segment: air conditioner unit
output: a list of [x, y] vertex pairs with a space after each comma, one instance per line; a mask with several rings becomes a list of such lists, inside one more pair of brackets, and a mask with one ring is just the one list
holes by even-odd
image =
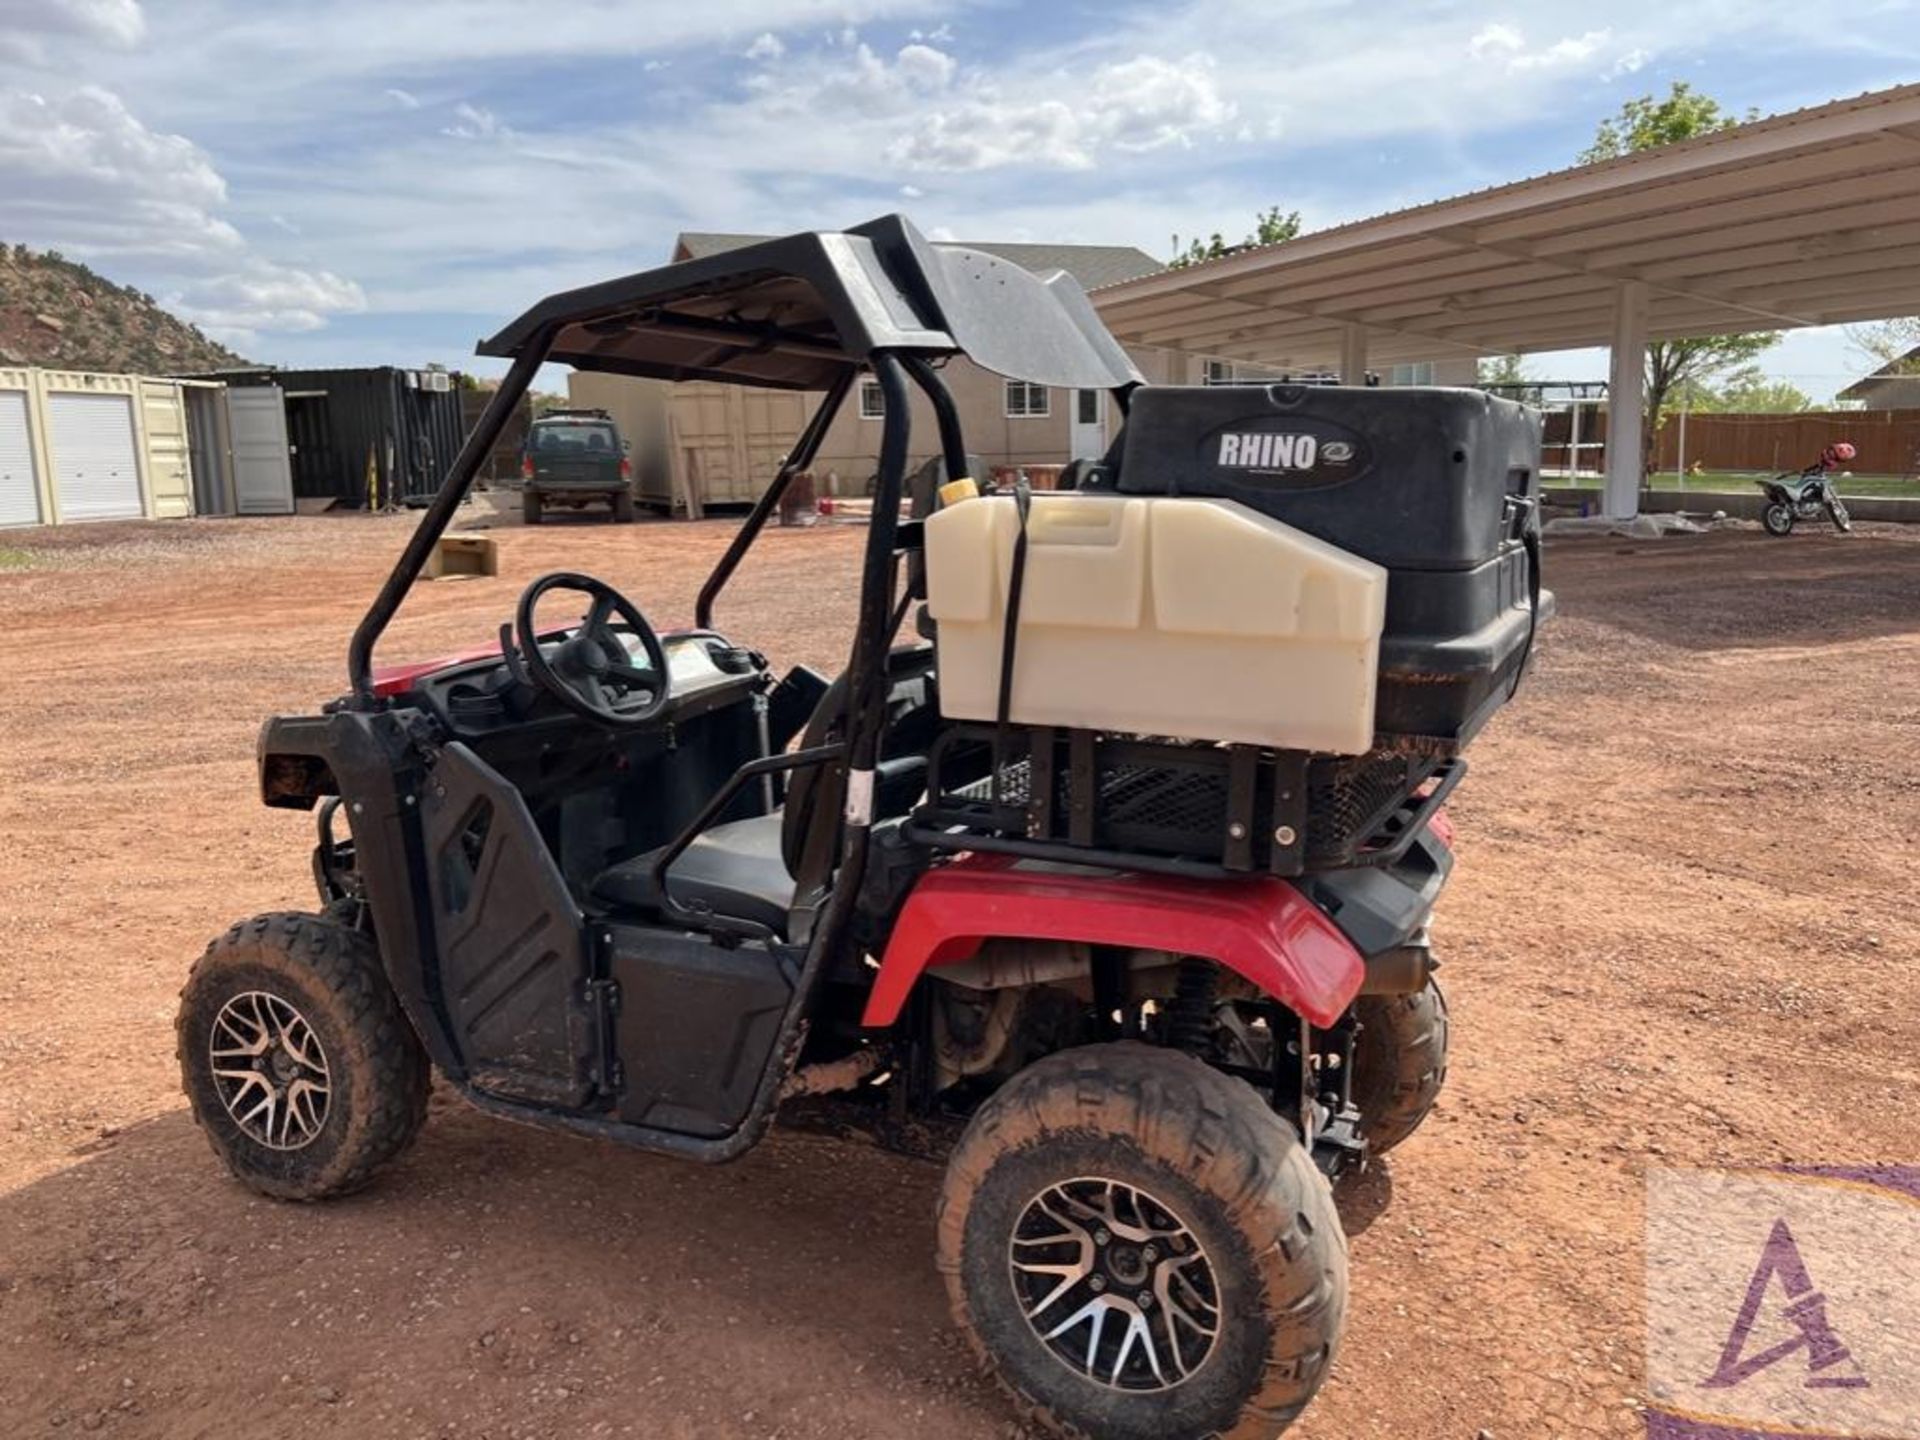
[[419, 389], [435, 393], [448, 393], [451, 389], [451, 375], [443, 370], [427, 370], [419, 373]]

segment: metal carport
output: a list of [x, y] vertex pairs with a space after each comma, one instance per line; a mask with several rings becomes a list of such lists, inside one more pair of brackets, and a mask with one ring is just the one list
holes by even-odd
[[1304, 371], [1332, 368], [1355, 384], [1369, 365], [1610, 345], [1612, 352], [1606, 510], [1619, 517], [1637, 511], [1645, 344], [1651, 340], [1873, 320], [1920, 311], [1920, 83], [1774, 117], [1657, 150], [1547, 175], [1342, 226], [1097, 290], [1091, 298], [1119, 340]]

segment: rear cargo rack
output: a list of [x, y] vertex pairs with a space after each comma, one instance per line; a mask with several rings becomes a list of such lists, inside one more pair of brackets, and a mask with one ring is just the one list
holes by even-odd
[[959, 725], [940, 736], [929, 757], [928, 801], [910, 817], [910, 838], [939, 850], [996, 852], [1060, 862], [1202, 876], [1260, 872], [1283, 876], [1392, 863], [1401, 857], [1465, 772], [1464, 760], [1377, 749], [1357, 757], [1134, 737], [1060, 727]]

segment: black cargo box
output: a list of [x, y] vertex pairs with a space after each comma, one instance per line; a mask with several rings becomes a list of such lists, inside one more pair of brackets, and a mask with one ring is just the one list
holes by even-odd
[[1537, 591], [1540, 413], [1472, 389], [1362, 388], [1280, 384], [1138, 388], [1132, 393], [1117, 471], [1094, 482], [1127, 494], [1229, 498], [1385, 567], [1390, 572], [1375, 727], [1384, 745], [1452, 754], [1464, 745], [1506, 698], [1525, 662], [1535, 624], [1550, 614], [1551, 596]]

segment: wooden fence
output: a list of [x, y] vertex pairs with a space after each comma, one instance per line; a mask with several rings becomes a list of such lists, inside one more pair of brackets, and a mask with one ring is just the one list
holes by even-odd
[[[1858, 456], [1844, 468], [1863, 475], [1920, 476], [1920, 410], [1818, 411], [1790, 414], [1691, 414], [1686, 419], [1685, 464], [1715, 471], [1781, 472], [1811, 464], [1828, 445], [1844, 440], [1854, 444]], [[1671, 472], [1680, 465], [1680, 417], [1672, 414], [1665, 419], [1658, 439], [1656, 469]]]
[[[1860, 475], [1920, 476], [1920, 410], [1816, 411], [1785, 414], [1689, 414], [1685, 426], [1685, 466], [1714, 471], [1779, 473], [1812, 463], [1826, 446], [1845, 439], [1856, 447], [1857, 456], [1846, 468]], [[1589, 474], [1604, 470], [1605, 411], [1588, 406], [1580, 417], [1580, 468]], [[1673, 473], [1681, 464], [1681, 421], [1677, 412], [1664, 417], [1655, 450], [1657, 472]], [[1549, 469], [1566, 469], [1570, 424], [1566, 412], [1547, 415], [1544, 462]]]

